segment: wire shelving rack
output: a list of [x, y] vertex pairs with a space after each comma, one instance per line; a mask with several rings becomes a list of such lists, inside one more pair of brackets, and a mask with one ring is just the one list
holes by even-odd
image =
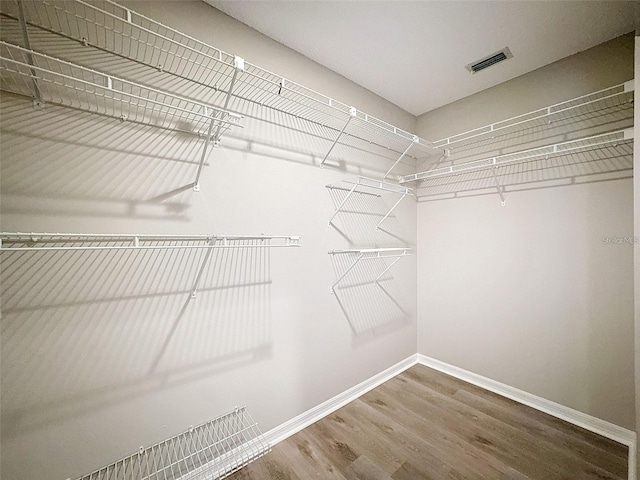
[[434, 146], [450, 151], [471, 141], [478, 141], [490, 137], [494, 138], [499, 135], [517, 132], [539, 125], [551, 124], [568, 118], [585, 116], [592, 112], [618, 105], [633, 102], [634, 82], [629, 81], [622, 84], [615, 85], [604, 89], [551, 105], [474, 129], [447, 137], [433, 142]]
[[240, 121], [242, 117], [238, 114], [223, 110], [160, 90], [149, 87], [83, 67], [5, 42], [0, 42], [0, 89], [32, 98], [35, 107], [40, 108], [49, 103], [78, 109], [109, 117], [164, 129], [194, 134], [205, 139], [193, 184], [195, 190], [199, 190], [199, 180], [206, 157], [209, 143], [218, 144], [222, 135], [232, 127], [241, 127]]
[[612, 144], [616, 144], [634, 139], [633, 128], [621, 130], [553, 144], [531, 149], [465, 162], [450, 166], [437, 168], [401, 177], [400, 184], [436, 177], [456, 175], [467, 172], [495, 168], [508, 164], [528, 161], [541, 158], [549, 158], [550, 156], [566, 154]]
[[[242, 101], [273, 109], [327, 130], [331, 144], [320, 164], [324, 165], [336, 145], [373, 145], [385, 150], [395, 163], [385, 176], [405, 157], [418, 158], [438, 153], [430, 142], [350, 106], [214, 47], [108, 0], [85, 1], [23, 0], [23, 21], [25, 26], [56, 34], [177, 77], [193, 84], [210, 89], [210, 95], [224, 105], [223, 109], [241, 108]], [[20, 22], [20, 12], [10, 1], [0, 4], [2, 16]], [[315, 132], [316, 128], [309, 128], [308, 134]]]
[[399, 199], [394, 204], [377, 224], [375, 228], [379, 229], [382, 224], [391, 214], [404, 198], [408, 196], [413, 198], [414, 194], [412, 189], [404, 186], [382, 180], [377, 180], [366, 177], [359, 176], [354, 182], [345, 182], [347, 185], [352, 184], [352, 188], [347, 188], [334, 185], [327, 185], [327, 189], [343, 189], [348, 191], [345, 197], [337, 207], [329, 220], [328, 224], [333, 226], [333, 220], [347, 203], [349, 199], [354, 193], [359, 194], [370, 194], [370, 190], [375, 190], [398, 194], [400, 195]]
[[82, 480], [214, 480], [226, 478], [241, 468], [270, 451], [270, 446], [263, 438], [258, 426], [244, 406], [196, 427], [191, 427], [186, 431], [149, 447], [140, 447], [139, 451], [116, 462], [77, 479]]
[[[620, 171], [619, 161], [604, 162], [605, 149], [615, 149], [634, 140], [633, 128], [629, 128], [633, 121], [634, 81], [632, 80], [526, 113], [435, 141], [434, 145], [444, 150], [444, 154], [425, 170], [399, 177], [398, 181], [402, 186], [415, 181], [416, 198], [455, 198], [458, 191], [473, 189], [474, 184], [479, 191], [495, 187], [504, 207], [506, 187], [502, 182], [507, 181], [512, 185], [520, 185], [530, 178], [536, 181], [552, 181], [554, 176], [585, 173], [601, 175]], [[531, 162], [537, 169], [548, 168], [556, 170], [547, 176], [526, 174], [528, 167], [516, 170], [515, 166]], [[553, 158], [563, 159], [568, 162], [567, 167], [561, 172]], [[598, 165], [585, 165], [581, 170], [577, 168], [580, 157], [586, 162], [601, 161]], [[522, 143], [526, 138], [530, 143], [527, 148], [514, 148], [513, 139]], [[579, 131], [585, 136], [574, 138]], [[540, 141], [545, 134], [546, 143]], [[522, 174], [520, 179], [515, 172]]]
[[255, 235], [246, 236], [234, 235], [166, 235], [144, 234], [92, 234], [70, 233], [14, 233], [2, 232], [0, 236], [0, 253], [7, 252], [95, 251], [114, 250], [171, 250], [200, 249], [205, 251], [195, 279], [191, 288], [190, 299], [196, 299], [199, 285], [212, 253], [216, 249], [300, 247], [300, 236], [277, 236]]
[[329, 255], [350, 255], [355, 257], [352, 263], [348, 266], [331, 287], [331, 293], [334, 294], [337, 287], [344, 278], [362, 261], [381, 259], [393, 259], [378, 275], [373, 282], [378, 285], [381, 278], [399, 262], [404, 257], [412, 255], [412, 249], [407, 247], [393, 247], [391, 248], [372, 248], [354, 249], [336, 250], [328, 251]]
[[125, 250], [138, 249], [161, 250], [205, 248], [253, 248], [296, 247], [300, 246], [300, 236], [277, 236], [255, 235], [250, 236], [205, 234], [201, 235], [167, 235], [145, 234], [99, 234], [77, 233], [17, 233], [1, 232], [0, 237], [0, 252], [19, 251], [63, 251], [86, 250]]

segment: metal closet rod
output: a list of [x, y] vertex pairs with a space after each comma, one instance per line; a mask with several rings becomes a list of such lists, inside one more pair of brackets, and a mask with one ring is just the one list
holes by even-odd
[[[81, 0], [75, 0], [61, 7], [54, 2], [47, 1], [43, 3], [50, 18], [44, 18], [37, 12], [37, 21], [27, 17], [27, 22], [31, 25], [58, 33], [88, 45], [92, 39], [79, 38], [85, 30], [87, 35], [95, 33], [97, 39], [107, 39], [111, 36], [120, 35], [134, 28], [144, 35], [127, 35], [129, 51], [114, 53], [174, 75], [178, 75], [165, 65], [153, 65], [146, 63], [144, 58], [137, 59], [135, 55], [149, 48], [159, 51], [171, 66], [176, 59], [181, 71], [199, 71], [202, 78], [203, 70], [210, 72], [218, 69], [211, 68], [211, 62], [234, 69], [233, 63], [239, 59], [246, 65], [242, 73], [243, 81], [256, 87], [255, 96], [251, 101], [268, 106], [269, 98], [279, 104], [284, 100], [295, 104], [290, 113], [302, 118], [298, 105], [311, 110], [321, 111], [325, 115], [352, 121], [361, 129], [370, 132], [375, 138], [382, 136], [402, 142], [413, 142], [430, 152], [433, 148], [431, 143], [399, 128], [313, 90], [209, 45], [109, 0], [102, 0], [116, 14]], [[82, 20], [86, 29], [71, 30], [67, 25], [78, 24]], [[98, 18], [109, 18], [102, 24], [98, 24]], [[190, 78], [180, 77], [198, 83], [198, 78]], [[184, 62], [191, 64], [190, 68], [184, 68]], [[105, 45], [95, 45], [108, 51]], [[83, 8], [71, 8], [73, 4]], [[226, 77], [230, 78], [230, 74], [222, 73]], [[66, 15], [67, 21], [61, 21]]]
[[[134, 249], [151, 250], [165, 250], [203, 248], [225, 248], [296, 247], [300, 246], [300, 236], [278, 236], [256, 235], [245, 236], [237, 235], [215, 235], [211, 234], [197, 235], [167, 235], [145, 234], [95, 234], [73, 233], [4, 233], [0, 234], [0, 251], [53, 251], [76, 250], [130, 250]], [[59, 245], [51, 246], [52, 243], [112, 243], [115, 242], [129, 242], [129, 245], [83, 245], [67, 246]], [[278, 242], [253, 245], [233, 244], [241, 241], [273, 241]], [[185, 243], [181, 245], [144, 245], [150, 242], [173, 242]]]
[[515, 152], [476, 160], [445, 167], [438, 168], [405, 176], [400, 178], [400, 184], [435, 177], [449, 176], [493, 168], [512, 163], [524, 162], [540, 158], [565, 154], [610, 144], [617, 144], [634, 138], [634, 128], [630, 128], [587, 137], [573, 140]]
[[[634, 91], [634, 79], [623, 83], [545, 107], [477, 128], [432, 142], [433, 145], [438, 148], [445, 148], [452, 145], [481, 136], [498, 132], [507, 128], [514, 127], [562, 113], [574, 111], [579, 108], [587, 106], [603, 101], [618, 97], [619, 96]], [[606, 94], [594, 99], [590, 97]], [[617, 90], [615, 93], [607, 93]]]

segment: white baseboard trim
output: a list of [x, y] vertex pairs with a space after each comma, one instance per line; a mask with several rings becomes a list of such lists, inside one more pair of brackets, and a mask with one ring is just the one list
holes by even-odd
[[636, 433], [624, 428], [573, 409], [463, 369], [421, 354], [411, 356], [387, 369], [280, 425], [262, 435], [263, 440], [273, 446], [332, 413], [350, 402], [418, 363], [452, 376], [523, 404], [620, 443], [629, 447], [629, 480], [638, 480], [636, 476]]
[[424, 365], [518, 402], [620, 443], [629, 447], [629, 480], [636, 480], [636, 433], [619, 426], [568, 407], [540, 397], [474, 373], [418, 353], [416, 362]]
[[325, 417], [352, 401], [409, 368], [417, 363], [417, 355], [414, 354], [404, 360], [381, 372], [353, 387], [339, 394], [265, 433], [262, 437], [273, 446], [312, 424]]

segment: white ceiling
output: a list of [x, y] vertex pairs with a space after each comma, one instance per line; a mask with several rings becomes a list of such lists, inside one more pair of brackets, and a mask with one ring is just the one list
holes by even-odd
[[[306, 1], [204, 0], [229, 15], [366, 88], [413, 114], [418, 115], [528, 72], [633, 30], [635, 1], [567, 1], [563, 0], [529, 1]], [[515, 57], [472, 76], [464, 66], [505, 47], [509, 47]]]

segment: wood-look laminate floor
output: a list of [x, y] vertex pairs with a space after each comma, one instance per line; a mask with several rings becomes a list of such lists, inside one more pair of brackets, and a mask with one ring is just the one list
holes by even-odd
[[549, 480], [564, 479], [571, 480], [627, 479], [627, 447], [505, 398], [421, 365], [416, 365], [332, 414], [275, 446], [271, 452], [230, 477], [234, 480], [295, 480], [318, 479], [351, 480], [530, 479]]

